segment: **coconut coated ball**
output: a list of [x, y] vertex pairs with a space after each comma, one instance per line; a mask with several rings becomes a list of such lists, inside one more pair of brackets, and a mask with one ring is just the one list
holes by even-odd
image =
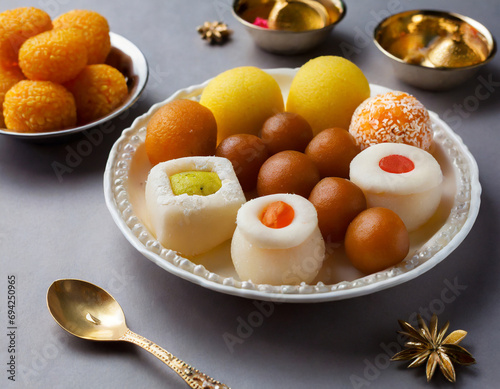
[[394, 91], [368, 98], [357, 108], [352, 117], [349, 130], [362, 150], [372, 145], [383, 143], [402, 143], [418, 147], [424, 150], [429, 151], [433, 138], [432, 124], [427, 109], [413, 96], [403, 92]]

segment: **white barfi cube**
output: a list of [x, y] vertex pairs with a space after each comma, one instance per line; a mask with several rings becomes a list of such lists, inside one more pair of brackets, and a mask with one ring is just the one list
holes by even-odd
[[[231, 238], [236, 226], [236, 216], [239, 208], [246, 200], [231, 163], [227, 158], [211, 157], [190, 157], [175, 159], [158, 164], [151, 169], [146, 184], [146, 205], [154, 235], [163, 246], [187, 256], [194, 256], [210, 250], [227, 240]], [[216, 193], [206, 196], [182, 194], [174, 195], [170, 181], [170, 176], [187, 171], [201, 171], [214, 172], [219, 176], [222, 186]]]

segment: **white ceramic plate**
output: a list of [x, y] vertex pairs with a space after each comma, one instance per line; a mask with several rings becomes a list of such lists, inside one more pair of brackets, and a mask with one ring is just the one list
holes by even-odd
[[[145, 181], [151, 167], [144, 149], [145, 127], [151, 116], [165, 103], [180, 98], [198, 99], [207, 82], [178, 91], [168, 99], [151, 107], [149, 111], [135, 120], [130, 128], [126, 129], [111, 150], [104, 176], [104, 190], [107, 205], [115, 222], [127, 239], [139, 252], [162, 268], [182, 278], [207, 288], [224, 293], [255, 299], [289, 302], [314, 302], [338, 300], [369, 294], [409, 281], [430, 269], [447, 257], [464, 239], [472, 227], [479, 210], [481, 188], [479, 182], [477, 164], [459, 136], [432, 111], [431, 117], [435, 134], [435, 148], [431, 151], [440, 164], [444, 175], [444, 194], [438, 210], [428, 223], [410, 235], [411, 244], [410, 253], [404, 261], [396, 266], [377, 273], [365, 276], [353, 268], [345, 257], [342, 247], [330, 247], [323, 267], [313, 284], [273, 286], [240, 281], [236, 274], [230, 258], [229, 241], [208, 253], [192, 259], [184, 258], [160, 244], [148, 228], [149, 223], [144, 201]], [[266, 71], [278, 81], [285, 100], [296, 69], [274, 69]], [[371, 85], [372, 95], [389, 91], [384, 87]]]
[[0, 134], [20, 139], [32, 141], [46, 141], [55, 138], [61, 138], [87, 130], [99, 126], [115, 117], [119, 115], [131, 106], [138, 100], [146, 85], [148, 77], [148, 66], [146, 58], [140, 50], [131, 42], [125, 38], [117, 34], [110, 32], [111, 48], [110, 52], [106, 60], [106, 63], [116, 68], [126, 77], [128, 90], [128, 96], [122, 104], [106, 116], [93, 122], [76, 127], [55, 131], [35, 133], [23, 133], [15, 132], [0, 128]]

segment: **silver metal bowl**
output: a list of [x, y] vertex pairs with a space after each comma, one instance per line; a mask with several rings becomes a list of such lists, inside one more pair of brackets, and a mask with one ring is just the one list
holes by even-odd
[[[374, 41], [376, 45], [384, 55], [385, 61], [393, 67], [395, 75], [404, 82], [421, 89], [430, 90], [446, 90], [457, 86], [474, 76], [478, 70], [492, 59], [496, 52], [496, 42], [492, 35], [487, 28], [478, 22], [468, 17], [454, 13], [431, 10], [413, 10], [402, 12], [388, 17], [380, 22], [374, 31]], [[458, 46], [453, 48], [451, 40], [448, 36], [453, 36], [454, 42], [461, 42], [455, 36], [464, 27], [474, 34], [478, 48], [482, 54], [473, 65], [464, 53], [473, 49], [462, 49]], [[431, 62], [428, 57], [436, 51], [448, 66]], [[440, 38], [450, 48], [447, 52], [438, 52], [446, 45], [440, 45]]]
[[343, 0], [316, 0], [326, 8], [329, 16], [329, 23], [324, 27], [320, 29], [301, 31], [293, 31], [270, 29], [257, 26], [242, 16], [248, 8], [260, 4], [265, 4], [270, 7], [275, 2], [272, 0], [235, 0], [233, 4], [232, 11], [235, 18], [244, 26], [258, 46], [266, 51], [278, 54], [286, 55], [299, 54], [312, 49], [322, 43], [330, 33], [335, 26], [343, 19], [346, 13], [346, 7]]
[[97, 127], [121, 114], [138, 100], [146, 85], [149, 73], [147, 61], [142, 52], [131, 42], [125, 38], [117, 34], [110, 32], [111, 45], [111, 49], [106, 61], [106, 63], [118, 69], [125, 77], [127, 81], [128, 91], [128, 95], [125, 101], [111, 113], [104, 117], [95, 121], [81, 126], [55, 131], [35, 133], [24, 133], [16, 132], [5, 129], [0, 129], [0, 134], [20, 139], [31, 141], [39, 141], [43, 142], [66, 137], [92, 128]]

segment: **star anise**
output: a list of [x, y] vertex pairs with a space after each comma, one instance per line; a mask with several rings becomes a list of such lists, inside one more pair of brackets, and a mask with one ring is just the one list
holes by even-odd
[[197, 31], [201, 34], [202, 39], [208, 40], [211, 43], [221, 43], [225, 41], [229, 37], [232, 32], [225, 23], [216, 21], [212, 22], [205, 21], [203, 25], [197, 27]]
[[472, 355], [464, 348], [457, 344], [467, 335], [467, 331], [459, 330], [454, 331], [444, 338], [449, 326], [449, 320], [438, 332], [438, 320], [435, 314], [430, 319], [429, 328], [420, 315], [417, 315], [419, 327], [418, 330], [405, 321], [397, 320], [403, 330], [397, 332], [408, 337], [409, 341], [405, 345], [406, 349], [394, 355], [390, 360], [397, 361], [415, 359], [407, 367], [412, 367], [421, 366], [427, 359], [426, 370], [427, 381], [431, 380], [438, 365], [441, 371], [450, 382], [455, 382], [456, 378], [455, 367], [454, 369], [453, 362], [464, 365], [470, 365], [476, 363]]

